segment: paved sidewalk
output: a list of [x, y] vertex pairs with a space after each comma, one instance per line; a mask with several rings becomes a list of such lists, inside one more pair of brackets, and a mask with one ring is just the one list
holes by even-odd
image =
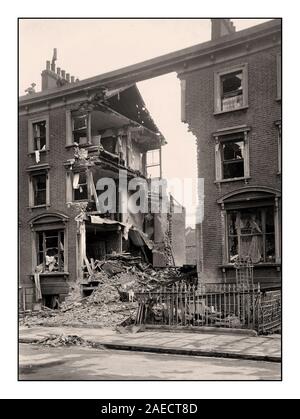
[[77, 335], [83, 339], [93, 343], [95, 347], [99, 346], [108, 349], [128, 350], [148, 352], [203, 356], [244, 359], [277, 362], [281, 362], [281, 340], [279, 335], [268, 336], [264, 337], [253, 337], [231, 334], [216, 334], [196, 333], [147, 331], [139, 333], [129, 333], [121, 334], [117, 332], [106, 328], [100, 329], [65, 327], [27, 327], [21, 326], [19, 330], [20, 343], [31, 343], [36, 342], [45, 337], [52, 335]]

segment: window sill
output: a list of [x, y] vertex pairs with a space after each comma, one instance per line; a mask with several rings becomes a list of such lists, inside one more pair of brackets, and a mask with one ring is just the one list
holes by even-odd
[[31, 210], [34, 209], [45, 208], [49, 208], [50, 206], [50, 204], [45, 204], [43, 205], [30, 206], [27, 208]]
[[247, 181], [252, 178], [250, 177], [240, 177], [236, 178], [222, 179], [214, 181], [215, 184], [230, 182], [241, 181]]
[[28, 156], [33, 156], [35, 155], [35, 151], [39, 151], [41, 153], [45, 153], [45, 154], [49, 152], [50, 151], [48, 147], [47, 149], [43, 150], [36, 150], [28, 153]]
[[[79, 144], [78, 147], [81, 148], [88, 148], [96, 145], [92, 144], [93, 143], [86, 143], [84, 144]], [[65, 145], [65, 148], [73, 148], [77, 146], [73, 143], [71, 144], [69, 144]]]
[[216, 116], [222, 114], [233, 112], [234, 112], [242, 110], [248, 109], [249, 106], [247, 105], [245, 105], [234, 109], [219, 111], [214, 111], [214, 115]]
[[[68, 276], [70, 275], [69, 272], [65, 272], [57, 271], [53, 272], [54, 271], [50, 272], [44, 272], [40, 273], [40, 276], [44, 277], [49, 276]], [[34, 273], [33, 273], [29, 276], [34, 276]]]

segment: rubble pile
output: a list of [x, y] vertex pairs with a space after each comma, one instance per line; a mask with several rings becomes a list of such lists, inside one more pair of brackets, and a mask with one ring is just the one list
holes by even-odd
[[87, 346], [88, 344], [86, 341], [77, 335], [50, 335], [38, 341], [38, 344], [46, 346], [56, 347], [61, 346], [68, 346], [72, 345], [83, 346]]
[[138, 303], [135, 299], [135, 293], [142, 291], [150, 291], [163, 285], [167, 286], [181, 279], [185, 276], [179, 268], [169, 267], [168, 268], [154, 269], [151, 265], [141, 262], [140, 258], [130, 257], [123, 255], [117, 255], [103, 261], [92, 260], [88, 262], [88, 275], [85, 281], [84, 289], [90, 291], [90, 295], [85, 297], [79, 296], [78, 292], [71, 293], [61, 305], [58, 310], [52, 310], [48, 308], [44, 308], [40, 311], [27, 314], [21, 319], [22, 324], [30, 326], [33, 325], [67, 325], [103, 327], [115, 328], [120, 325], [124, 326], [133, 324], [136, 318]]

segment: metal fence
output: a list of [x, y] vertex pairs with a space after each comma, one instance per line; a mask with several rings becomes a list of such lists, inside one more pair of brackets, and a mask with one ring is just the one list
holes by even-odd
[[181, 326], [186, 327], [193, 326], [197, 327], [206, 326], [255, 329], [264, 334], [268, 330], [264, 325], [268, 322], [270, 331], [276, 322], [280, 322], [280, 315], [278, 315], [278, 305], [274, 306], [274, 298], [269, 297], [269, 302], [265, 303], [263, 294], [260, 289], [260, 285], [230, 284], [203, 284], [195, 286], [180, 282], [167, 287], [162, 287], [156, 290], [140, 292], [136, 294], [139, 305], [136, 320], [136, 324], [144, 324], [172, 326]]

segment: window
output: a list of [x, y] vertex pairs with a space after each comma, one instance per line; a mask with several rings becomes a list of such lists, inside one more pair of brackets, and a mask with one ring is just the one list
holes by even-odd
[[34, 146], [34, 150], [44, 150], [46, 147], [46, 121], [42, 121], [33, 124], [33, 134]]
[[49, 149], [49, 136], [48, 127], [49, 125], [48, 120], [48, 116], [43, 117], [45, 118], [30, 119], [28, 123], [29, 124], [28, 129], [28, 149], [29, 153], [33, 153], [37, 151], [41, 152]]
[[156, 150], [151, 150], [146, 153], [146, 168], [147, 176], [151, 178], [160, 178], [161, 176], [161, 154], [160, 149], [154, 149]]
[[239, 109], [248, 106], [248, 99], [247, 76], [247, 65], [245, 64], [240, 67], [231, 70], [221, 71], [215, 73], [215, 113], [227, 112]]
[[48, 231], [43, 231], [37, 232], [37, 265], [43, 265], [43, 272], [53, 272], [57, 271], [62, 272], [64, 271], [64, 230], [50, 230]]
[[79, 201], [86, 200], [90, 199], [90, 191], [88, 187], [87, 172], [80, 172], [74, 173], [73, 171], [67, 170], [66, 175], [66, 202], [71, 203], [75, 201]]
[[239, 257], [243, 258], [250, 257], [253, 263], [271, 262], [275, 262], [275, 238], [274, 215], [274, 207], [272, 206], [262, 208], [253, 208], [227, 211], [228, 235], [228, 242], [229, 262], [232, 263]]
[[223, 179], [228, 179], [235, 178], [244, 177], [244, 140], [238, 141], [227, 141], [222, 143], [222, 161], [223, 175]]
[[73, 176], [73, 192], [74, 190], [73, 199], [74, 201], [81, 200], [87, 200], [88, 198], [87, 177], [85, 172], [82, 172], [78, 173], [74, 173]]
[[228, 135], [226, 130], [221, 133], [214, 134], [215, 140], [215, 150], [216, 172], [216, 182], [249, 178], [249, 152], [248, 127], [242, 132], [236, 132], [228, 130]]
[[44, 171], [37, 171], [30, 174], [29, 179], [29, 206], [34, 207], [45, 206], [50, 205], [49, 198], [49, 175], [47, 171], [43, 170]]
[[91, 143], [91, 132], [90, 113], [87, 112], [73, 111], [68, 110], [66, 113], [66, 144], [72, 146], [76, 143], [80, 145], [85, 145]]

